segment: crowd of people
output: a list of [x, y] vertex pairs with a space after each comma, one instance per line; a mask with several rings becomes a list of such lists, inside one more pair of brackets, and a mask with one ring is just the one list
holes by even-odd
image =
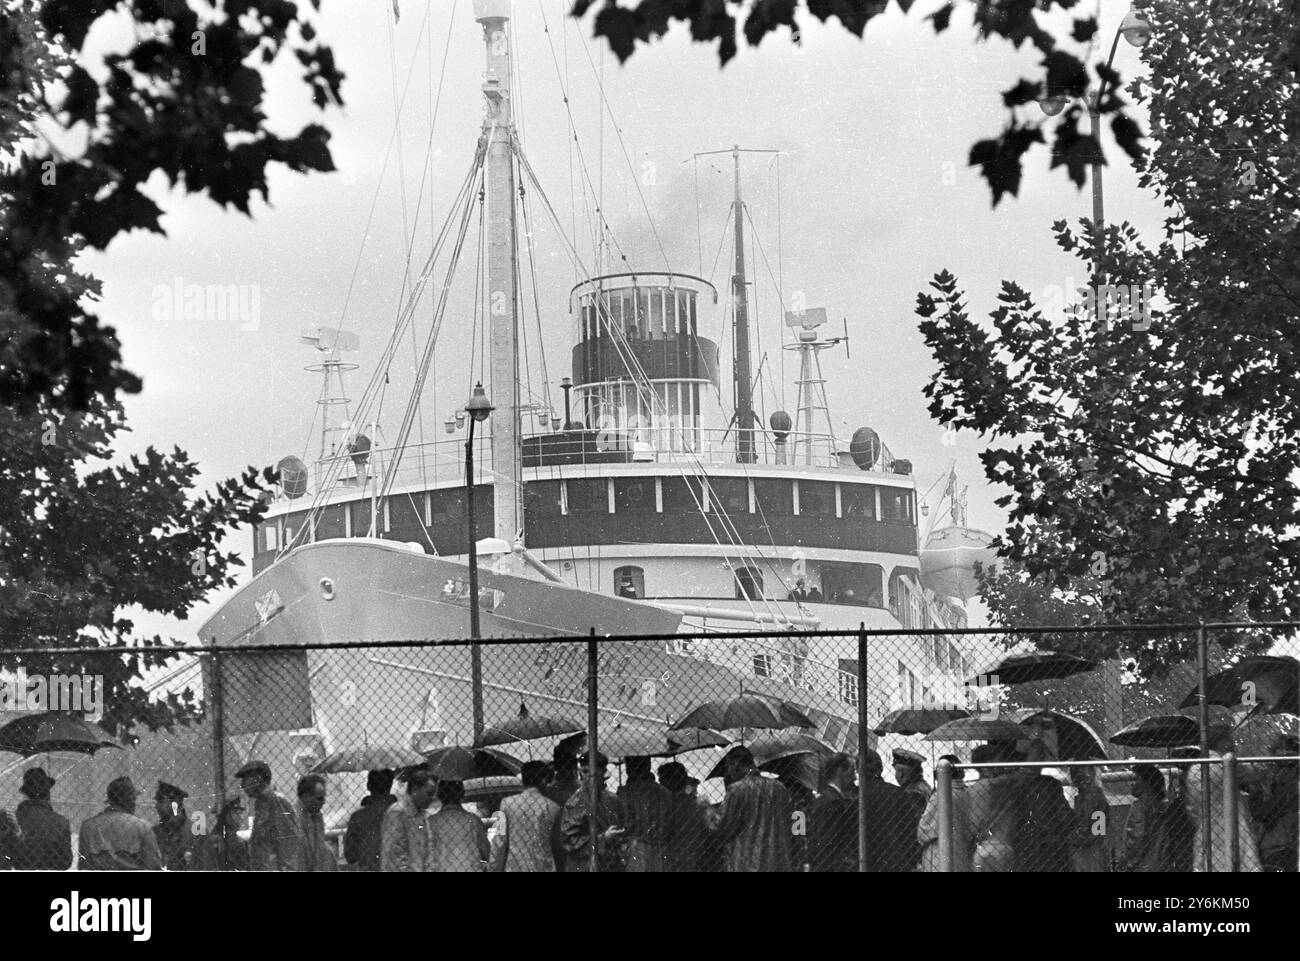
[[[822, 760], [818, 792], [791, 773], [776, 778], [761, 773], [749, 748], [730, 749], [722, 764], [725, 798], [713, 805], [698, 795], [699, 784], [677, 760], [654, 766], [650, 757], [627, 757], [624, 784], [610, 792], [608, 758], [556, 750], [552, 762], [528, 761], [521, 770], [522, 791], [470, 811], [463, 782], [436, 778], [425, 766], [402, 771], [404, 794], [394, 794], [395, 771], [371, 771], [360, 809], [350, 816], [341, 846], [342, 860], [354, 870], [393, 872], [587, 872], [681, 872], [791, 871], [854, 872], [859, 869], [859, 829], [864, 808], [867, 871], [940, 871], [938, 794], [924, 781], [922, 757], [906, 749], [892, 752], [894, 783], [886, 782], [880, 754], [868, 750], [860, 772], [854, 758], [839, 752]], [[1033, 766], [980, 768], [977, 777], [953, 772], [951, 870], [962, 872], [1156, 872], [1202, 870], [1208, 853], [1212, 871], [1232, 870], [1220, 765], [1133, 766], [1131, 800], [1118, 838], [1112, 836], [1112, 813], [1094, 767], [1070, 768], [1069, 787], [1045, 771], [1052, 761], [1032, 740], [1028, 752], [1016, 753], [1016, 741], [976, 746], [970, 762], [980, 765], [1020, 762]], [[106, 809], [81, 823], [75, 851], [81, 870], [337, 871], [340, 859], [322, 818], [329, 787], [324, 775], [308, 774], [298, 779], [296, 804], [273, 789], [271, 767], [254, 759], [235, 772], [243, 794], [225, 799], [209, 832], [193, 834], [184, 790], [160, 780], [155, 795], [156, 825], [135, 814], [139, 791], [128, 776], [108, 784]], [[1241, 871], [1296, 871], [1298, 765], [1288, 760], [1242, 780], [1236, 860]], [[67, 870], [74, 863], [71, 824], [50, 805], [54, 779], [39, 767], [25, 771], [16, 816], [0, 811], [0, 868]], [[1233, 750], [1230, 729], [1211, 731], [1211, 755]], [[1295, 757], [1300, 750], [1295, 735], [1284, 735], [1273, 745], [1273, 755]], [[1210, 820], [1202, 822], [1202, 778], [1210, 778]], [[243, 828], [250, 812], [253, 826], [245, 838]]]

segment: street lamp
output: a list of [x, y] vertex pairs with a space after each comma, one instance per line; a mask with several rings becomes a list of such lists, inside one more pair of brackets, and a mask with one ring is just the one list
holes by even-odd
[[[1096, 156], [1091, 165], [1092, 177], [1094, 240], [1094, 272], [1100, 280], [1100, 267], [1103, 250], [1104, 219], [1100, 143], [1100, 104], [1107, 90], [1108, 77], [1121, 35], [1131, 46], [1142, 47], [1150, 40], [1151, 26], [1129, 9], [1116, 32], [1098, 92], [1086, 102], [1090, 117], [1091, 135], [1097, 147]], [[1055, 116], [1062, 112], [1069, 103], [1069, 97], [1059, 93], [1050, 94], [1039, 100], [1039, 105], [1046, 116]]]
[[476, 538], [474, 506], [474, 483], [473, 450], [475, 424], [484, 422], [494, 409], [480, 381], [475, 386], [471, 397], [463, 410], [470, 415], [468, 436], [465, 447], [466, 453], [466, 494], [468, 529], [468, 555], [470, 606], [470, 628], [471, 638], [475, 643], [471, 643], [471, 676], [474, 742], [482, 735], [484, 728], [481, 652], [478, 642], [480, 635], [480, 620]]

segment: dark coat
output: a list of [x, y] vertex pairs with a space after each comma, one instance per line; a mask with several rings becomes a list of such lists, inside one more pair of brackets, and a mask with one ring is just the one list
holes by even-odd
[[789, 791], [777, 781], [754, 772], [730, 785], [723, 803], [717, 831], [725, 847], [725, 871], [730, 872], [787, 872], [791, 870], [790, 847], [791, 836], [789, 814], [791, 807]]
[[1060, 783], [1047, 775], [1023, 773], [1009, 776], [1018, 805], [1015, 841], [1015, 871], [1020, 872], [1071, 872], [1070, 842], [1074, 825], [1073, 812], [1066, 801]]
[[[865, 778], [860, 789], [864, 795], [867, 814], [866, 834], [867, 850], [867, 870], [875, 872], [910, 872], [916, 867], [920, 852], [917, 830], [926, 802], [919, 793], [905, 790], [878, 777]], [[853, 819], [853, 827], [856, 834], [856, 810]]]
[[15, 868], [30, 870], [68, 870], [72, 863], [72, 851], [70, 825], [68, 820], [54, 811], [49, 801], [26, 799], [19, 804], [16, 810], [16, 819], [21, 834]]
[[344, 839], [344, 857], [347, 864], [357, 866], [357, 870], [377, 873], [380, 869], [382, 826], [386, 811], [398, 800], [394, 794], [381, 795], [368, 795], [361, 800], [361, 807], [350, 816]]
[[858, 799], [830, 787], [813, 803], [810, 814], [808, 846], [812, 871], [821, 873], [854, 872], [858, 870]]
[[702, 869], [702, 859], [712, 840], [707, 829], [704, 813], [696, 799], [686, 794], [670, 794], [668, 801], [668, 839], [666, 847], [667, 870], [671, 872], [692, 873]]

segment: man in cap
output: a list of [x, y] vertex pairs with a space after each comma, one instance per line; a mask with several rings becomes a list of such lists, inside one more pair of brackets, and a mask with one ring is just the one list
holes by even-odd
[[83, 822], [79, 834], [79, 869], [84, 870], [162, 870], [162, 863], [155, 835], [149, 825], [134, 813], [139, 792], [129, 777], [119, 777], [108, 784], [107, 793], [108, 808]]
[[[918, 793], [887, 783], [883, 778], [883, 762], [877, 750], [866, 750], [859, 791], [865, 799], [866, 816], [867, 870], [875, 872], [911, 872], [917, 863], [920, 855], [918, 828], [926, 803]], [[856, 833], [857, 823], [855, 811], [853, 826]], [[856, 862], [856, 850], [852, 856]]]
[[254, 871], [294, 871], [299, 870], [302, 846], [302, 833], [290, 801], [273, 789], [270, 766], [259, 760], [250, 760], [236, 772], [235, 776], [240, 782], [242, 790], [252, 802], [253, 827], [249, 842], [250, 869]]
[[183, 871], [188, 869], [194, 855], [194, 841], [191, 831], [188, 816], [183, 803], [189, 795], [183, 789], [159, 780], [155, 796], [155, 809], [160, 819], [154, 830], [165, 871]]
[[398, 800], [391, 790], [396, 774], [391, 770], [373, 770], [367, 774], [367, 796], [362, 798], [360, 808], [350, 816], [344, 840], [344, 856], [347, 863], [356, 866], [357, 870], [368, 872], [379, 872], [381, 862], [381, 831], [386, 813]]
[[905, 791], [921, 797], [923, 806], [931, 794], [931, 788], [923, 779], [923, 756], [913, 751], [897, 748], [893, 753], [893, 765], [897, 785]]
[[775, 779], [763, 777], [758, 770], [751, 751], [747, 747], [739, 746], [731, 750], [724, 759], [728, 772], [729, 784], [715, 831], [724, 846], [724, 870], [728, 872], [787, 872], [791, 870], [791, 821], [789, 815], [791, 800], [788, 790]]
[[560, 833], [567, 858], [565, 872], [579, 873], [590, 871], [594, 842], [598, 869], [603, 872], [622, 870], [622, 855], [621, 844], [623, 813], [618, 800], [608, 792], [605, 786], [608, 776], [608, 758], [598, 751], [594, 755], [596, 804], [594, 818], [592, 814], [591, 797], [593, 785], [590, 775], [589, 755], [585, 753], [577, 758], [582, 783], [564, 804], [560, 820]]
[[21, 837], [14, 862], [14, 867], [27, 870], [67, 870], [72, 863], [71, 834], [69, 820], [53, 811], [49, 796], [56, 781], [42, 768], [36, 767], [24, 771], [20, 792], [26, 797], [16, 808], [16, 822]]

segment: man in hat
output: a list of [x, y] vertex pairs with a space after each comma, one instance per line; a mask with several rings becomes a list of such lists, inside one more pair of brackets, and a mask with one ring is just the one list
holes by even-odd
[[162, 870], [162, 862], [154, 832], [146, 822], [134, 813], [139, 792], [129, 777], [121, 777], [110, 782], [107, 788], [108, 808], [83, 822], [79, 834], [79, 869], [84, 870]]
[[154, 829], [165, 871], [183, 871], [188, 869], [194, 855], [194, 841], [191, 831], [188, 816], [183, 803], [188, 796], [187, 792], [166, 782], [159, 781], [155, 796], [155, 809], [160, 821]]
[[897, 748], [893, 753], [893, 765], [897, 785], [905, 791], [920, 797], [923, 803], [929, 799], [931, 788], [923, 779], [923, 756], [913, 751]]
[[[927, 802], [918, 793], [890, 784], [883, 779], [883, 761], [878, 751], [866, 750], [859, 791], [865, 797], [867, 849], [867, 870], [875, 872], [911, 872], [917, 864], [920, 854], [918, 827]], [[853, 821], [854, 837], [853, 844], [856, 849], [857, 818], [856, 811]], [[856, 862], [856, 850], [852, 856]]]
[[811, 806], [808, 845], [811, 870], [819, 873], [854, 872], [858, 871], [858, 805], [855, 789], [855, 763], [849, 755], [837, 752], [825, 760], [822, 773], [824, 784], [821, 795]]
[[253, 827], [249, 842], [250, 869], [254, 871], [294, 871], [299, 870], [302, 846], [302, 833], [290, 801], [273, 789], [270, 767], [264, 761], [250, 760], [236, 772], [235, 776], [240, 782], [241, 788], [253, 805]]
[[367, 796], [362, 798], [360, 808], [350, 816], [344, 840], [344, 856], [347, 863], [356, 866], [357, 870], [368, 872], [380, 872], [381, 856], [381, 832], [386, 812], [398, 801], [392, 790], [395, 774], [393, 770], [373, 770], [367, 774]]
[[595, 775], [596, 809], [593, 817], [591, 805], [592, 783], [590, 776], [589, 757], [585, 752], [577, 758], [582, 783], [564, 804], [560, 820], [560, 832], [567, 859], [564, 871], [575, 873], [590, 872], [593, 842], [595, 846], [598, 870], [605, 872], [622, 870], [622, 847], [621, 843], [623, 816], [621, 805], [605, 788], [608, 775], [608, 758], [597, 750], [595, 757]]
[[728, 773], [729, 784], [715, 831], [724, 846], [724, 870], [728, 872], [787, 872], [791, 870], [791, 821], [789, 815], [791, 800], [788, 790], [775, 779], [763, 777], [758, 770], [752, 753], [746, 746], [731, 749], [724, 760]]
[[20, 792], [26, 797], [16, 808], [16, 822], [20, 836], [14, 866], [19, 869], [32, 870], [67, 870], [72, 864], [71, 836], [70, 825], [67, 819], [53, 811], [49, 796], [56, 781], [42, 768], [36, 767], [24, 771]]

